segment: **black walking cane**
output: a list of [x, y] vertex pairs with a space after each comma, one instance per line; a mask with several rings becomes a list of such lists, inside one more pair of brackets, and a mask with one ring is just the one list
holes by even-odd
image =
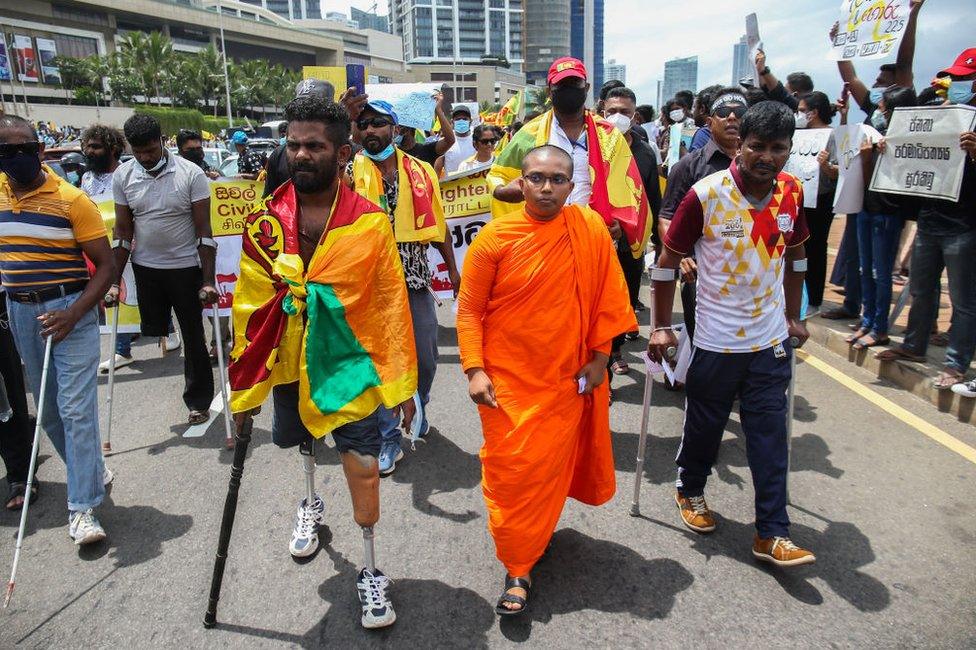
[[257, 410], [245, 412], [244, 420], [237, 428], [235, 436], [237, 441], [235, 448], [228, 490], [224, 506], [219, 534], [218, 547], [215, 558], [209, 601], [204, 620], [204, 627], [209, 629], [216, 626], [216, 611], [221, 589], [228, 549], [235, 518], [244, 463], [253, 428], [253, 415]]

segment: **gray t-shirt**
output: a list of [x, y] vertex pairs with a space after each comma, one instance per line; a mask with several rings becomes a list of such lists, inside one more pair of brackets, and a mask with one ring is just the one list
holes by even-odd
[[210, 183], [203, 171], [195, 164], [179, 156], [168, 155], [168, 160], [163, 170], [155, 177], [151, 176], [135, 158], [121, 164], [115, 171], [112, 188], [115, 204], [128, 206], [133, 213], [135, 230], [132, 260], [135, 264], [153, 268], [187, 268], [199, 265], [196, 230], [192, 218], [191, 203], [210, 198]]

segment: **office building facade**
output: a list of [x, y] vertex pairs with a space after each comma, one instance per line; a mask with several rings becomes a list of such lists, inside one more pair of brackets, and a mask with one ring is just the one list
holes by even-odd
[[404, 58], [408, 63], [438, 63], [481, 64], [486, 57], [506, 62], [513, 71], [521, 73], [524, 62], [522, 34], [523, 26], [523, 0], [458, 0], [444, 7], [442, 0], [419, 0], [391, 0], [391, 25], [393, 32], [403, 38]]
[[241, 2], [263, 8], [289, 20], [314, 19], [320, 19], [323, 17], [321, 13], [321, 8], [319, 0], [240, 0]]
[[360, 29], [370, 29], [390, 33], [389, 16], [383, 16], [368, 12], [352, 7], [350, 10], [350, 18], [357, 24]]
[[615, 59], [609, 59], [604, 66], [604, 77], [606, 81], [614, 80], [618, 80], [626, 85], [626, 65], [617, 63]]
[[561, 57], [570, 56], [571, 18], [570, 0], [525, 0], [525, 72], [527, 83], [545, 86], [548, 70], [554, 60]]
[[579, 59], [585, 63], [590, 79], [592, 95], [597, 96], [600, 88], [604, 82], [604, 0], [571, 0], [571, 56]]
[[659, 104], [673, 98], [678, 91], [684, 90], [697, 91], [698, 56], [673, 59], [665, 62], [664, 71], [664, 76]]
[[739, 43], [734, 44], [733, 49], [733, 61], [731, 85], [738, 86], [741, 80], [747, 77], [752, 79], [755, 75], [754, 66], [749, 57], [749, 48], [747, 43], [746, 36], [741, 36]]

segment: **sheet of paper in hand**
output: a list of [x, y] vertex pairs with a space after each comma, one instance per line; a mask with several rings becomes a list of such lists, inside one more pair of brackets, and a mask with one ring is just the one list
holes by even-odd
[[962, 132], [973, 131], [976, 126], [976, 107], [960, 105], [895, 109], [886, 136], [886, 151], [877, 161], [870, 185], [871, 190], [896, 194], [923, 196], [958, 202], [962, 182], [966, 153], [960, 146], [959, 139]]
[[838, 176], [833, 205], [834, 214], [856, 215], [862, 210], [864, 189], [863, 169], [859, 149], [866, 138], [876, 142], [880, 140], [881, 134], [871, 126], [860, 124], [849, 124], [835, 127], [834, 132], [838, 162]]
[[392, 105], [397, 115], [399, 124], [423, 130], [430, 130], [434, 120], [436, 102], [433, 95], [440, 90], [441, 85], [437, 83], [399, 83], [395, 84], [366, 84], [366, 93], [370, 99], [387, 101]]
[[837, 60], [874, 59], [893, 56], [898, 49], [908, 21], [910, 0], [889, 0], [870, 2], [863, 0], [843, 0], [840, 9], [838, 32], [831, 47], [830, 58]]
[[805, 208], [816, 208], [819, 185], [820, 169], [817, 159], [818, 154], [826, 148], [832, 130], [828, 128], [820, 129], [797, 129], [794, 135], [791, 154], [783, 170], [799, 178], [803, 186]]
[[[745, 20], [745, 24], [747, 44], [749, 48], [749, 57], [753, 72], [753, 84], [758, 85], [760, 75], [754, 64], [758, 51], [763, 50], [763, 43], [759, 36], [758, 20], [756, 12], [746, 16]], [[737, 79], [733, 82], [737, 83], [741, 80]]]

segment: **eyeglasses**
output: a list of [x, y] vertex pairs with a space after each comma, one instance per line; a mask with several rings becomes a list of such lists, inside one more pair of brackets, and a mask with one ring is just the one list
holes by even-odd
[[532, 173], [522, 177], [533, 186], [539, 188], [544, 187], [547, 181], [555, 188], [560, 187], [570, 182], [571, 180], [568, 176], [561, 174], [557, 174], [553, 176], [549, 176], [539, 173]]
[[727, 105], [716, 108], [713, 112], [713, 115], [721, 119], [728, 118], [730, 114], [735, 114], [736, 118], [741, 120], [747, 110], [745, 106], [737, 105], [732, 106]]
[[380, 128], [394, 124], [388, 118], [376, 116], [378, 117], [366, 118], [361, 118], [356, 121], [357, 128], [362, 132], [371, 126], [375, 128]]
[[485, 145], [495, 145], [500, 140], [496, 139], [482, 139], [477, 141], [480, 142], [478, 143]]
[[38, 156], [40, 144], [37, 140], [16, 144], [0, 144], [0, 159], [9, 159], [21, 154]]

